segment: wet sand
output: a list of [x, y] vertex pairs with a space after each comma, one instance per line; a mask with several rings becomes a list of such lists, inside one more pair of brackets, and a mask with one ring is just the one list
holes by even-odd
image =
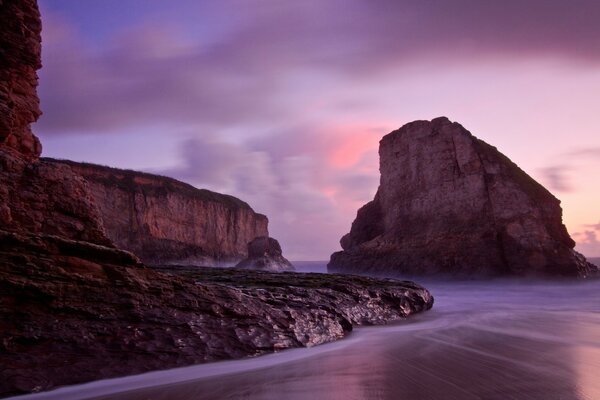
[[173, 399], [388, 399], [535, 399], [600, 400], [600, 282], [558, 283], [477, 282], [447, 283], [421, 281], [437, 297], [433, 310], [390, 326], [358, 329], [342, 341], [309, 349], [301, 349], [245, 360], [210, 364], [159, 372], [65, 388], [39, 395], [18, 397], [22, 399], [95, 399], [152, 400]]

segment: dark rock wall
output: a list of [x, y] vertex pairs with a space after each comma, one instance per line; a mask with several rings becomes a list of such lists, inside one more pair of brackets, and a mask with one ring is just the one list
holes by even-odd
[[36, 0], [1, 0], [0, 5], [0, 133], [0, 149], [6, 148], [14, 150], [29, 159], [36, 159], [41, 154], [41, 144], [31, 131], [30, 124], [36, 121], [40, 115], [39, 100], [36, 91], [38, 80], [36, 71], [41, 67], [41, 22]]
[[330, 271], [425, 274], [586, 276], [595, 269], [573, 250], [574, 244], [562, 222], [562, 212], [559, 200], [493, 147], [476, 138], [459, 124], [444, 118], [439, 118], [432, 121], [415, 121], [385, 136], [380, 143], [380, 185], [374, 200], [360, 209], [350, 232], [340, 240], [344, 251], [333, 254], [329, 266]]

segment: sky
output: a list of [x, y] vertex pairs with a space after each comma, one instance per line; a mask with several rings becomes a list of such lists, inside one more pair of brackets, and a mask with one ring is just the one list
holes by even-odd
[[302, 0], [39, 0], [43, 22], [43, 62], [39, 91], [44, 114], [33, 127], [45, 147], [42, 155], [147, 171], [176, 178], [200, 187], [235, 195], [269, 217], [269, 233], [280, 241], [285, 256], [292, 260], [325, 260], [339, 248], [339, 238], [348, 231], [359, 207], [373, 198], [379, 181], [377, 148], [382, 136], [410, 121], [445, 116], [463, 125], [477, 137], [495, 146], [562, 200], [564, 222], [582, 254], [600, 257], [600, 122], [600, 3], [596, 0]]

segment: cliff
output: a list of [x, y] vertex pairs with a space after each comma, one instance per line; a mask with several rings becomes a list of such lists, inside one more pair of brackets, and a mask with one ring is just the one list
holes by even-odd
[[210, 266], [234, 264], [248, 255], [247, 246], [255, 237], [268, 236], [268, 220], [266, 216], [254, 212], [248, 204], [234, 197], [196, 188], [174, 179], [140, 172], [61, 160], [43, 159], [48, 163], [61, 166], [66, 165], [85, 179], [100, 212], [104, 227], [108, 236], [118, 247], [132, 252], [149, 264], [189, 264]]
[[14, 150], [24, 158], [35, 159], [41, 154], [41, 146], [39, 140], [31, 131], [30, 124], [36, 121], [40, 115], [39, 100], [36, 90], [38, 80], [36, 72], [41, 66], [41, 25], [38, 7], [35, 0], [4, 0], [0, 4], [0, 60], [0, 149], [7, 150]]
[[41, 66], [41, 24], [39, 11], [35, 0], [5, 0], [0, 3], [0, 228], [11, 231], [48, 234], [112, 246], [103, 229], [98, 210], [93, 201], [84, 180], [67, 167], [38, 160], [41, 149], [39, 141], [31, 131], [30, 124], [36, 121], [41, 113], [36, 89], [38, 80], [36, 72]]
[[476, 138], [459, 124], [442, 117], [429, 121], [414, 121], [385, 136], [380, 143], [380, 186], [374, 199], [359, 210], [350, 232], [341, 239], [342, 251], [333, 254], [328, 267], [329, 271], [368, 273], [403, 274], [515, 275], [537, 275], [585, 277], [596, 272], [596, 268], [587, 262], [583, 256], [573, 250], [575, 244], [562, 222], [562, 213], [559, 200], [493, 147]]

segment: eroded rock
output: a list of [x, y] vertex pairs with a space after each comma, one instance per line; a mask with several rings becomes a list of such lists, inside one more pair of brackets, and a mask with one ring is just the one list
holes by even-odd
[[560, 201], [496, 149], [475, 137], [460, 125], [443, 117], [428, 121], [414, 121], [387, 135], [381, 140], [379, 149], [381, 180], [375, 199], [360, 209], [349, 233], [340, 241], [344, 250], [333, 254], [328, 267], [330, 271], [343, 272], [400, 274], [519, 275], [537, 275], [586, 277], [598, 270], [574, 250], [574, 243], [562, 222]]
[[213, 266], [230, 266], [247, 257], [247, 243], [257, 236], [268, 236], [268, 220], [266, 216], [255, 212], [247, 203], [235, 197], [197, 188], [171, 178], [135, 171], [107, 167], [91, 164], [60, 160], [44, 159], [48, 163], [67, 166], [84, 178], [99, 209], [107, 235], [118, 247], [132, 252], [147, 264], [179, 264]]
[[13, 151], [25, 158], [32, 160], [36, 159], [41, 153], [41, 145], [38, 139], [31, 131], [30, 124], [36, 121], [41, 114], [36, 90], [38, 82], [37, 71], [41, 66], [41, 24], [39, 11], [36, 0], [3, 0], [0, 5], [0, 150]]
[[290, 271], [294, 271], [295, 270], [291, 262], [290, 262], [283, 256], [281, 247], [279, 243], [276, 239], [264, 236], [260, 237], [257, 237], [248, 244], [248, 258], [242, 261], [235, 266], [237, 268], [259, 270], [275, 272]]
[[19, 234], [0, 231], [0, 345], [0, 396], [48, 389], [52, 387], [209, 361], [243, 357], [289, 348], [318, 345], [344, 337], [355, 325], [385, 324], [431, 308], [434, 299], [427, 290], [410, 282], [318, 274], [271, 273], [258, 271], [219, 268], [175, 267], [159, 271], [143, 267], [134, 255], [119, 250], [53, 236]]

